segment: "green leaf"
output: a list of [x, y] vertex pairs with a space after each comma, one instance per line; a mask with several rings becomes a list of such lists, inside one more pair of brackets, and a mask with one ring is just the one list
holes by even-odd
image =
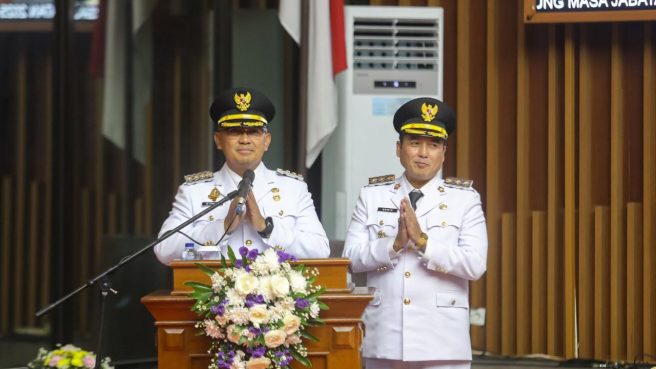
[[212, 291], [206, 292], [195, 290], [196, 291], [192, 292], [191, 296], [198, 301], [200, 301], [204, 302], [210, 299], [212, 295]]
[[221, 262], [223, 269], [227, 269], [228, 267], [226, 260], [223, 254], [221, 254]]
[[317, 342], [320, 340], [315, 336], [310, 333], [306, 330], [303, 330], [300, 332], [302, 336], [310, 340]]
[[196, 266], [200, 269], [206, 274], [211, 277], [216, 271], [213, 269], [201, 263], [195, 263]]
[[318, 305], [321, 311], [322, 310], [329, 310], [329, 306], [326, 304], [320, 301], [317, 301]]
[[312, 326], [323, 326], [325, 325], [325, 321], [324, 321], [320, 318], [316, 317], [318, 318], [314, 318], [307, 321], [307, 325]]
[[234, 252], [232, 249], [232, 247], [228, 246], [228, 250], [227, 251], [229, 259], [231, 261], [233, 268], [235, 264], [236, 266], [236, 257]]
[[311, 368], [312, 364], [307, 357], [302, 356], [294, 347], [290, 347], [291, 349], [290, 351], [295, 360], [299, 361], [300, 363], [309, 368]]
[[195, 290], [204, 291], [212, 291], [212, 287], [206, 284], [194, 281], [188, 281], [184, 283], [187, 286], [191, 287]]

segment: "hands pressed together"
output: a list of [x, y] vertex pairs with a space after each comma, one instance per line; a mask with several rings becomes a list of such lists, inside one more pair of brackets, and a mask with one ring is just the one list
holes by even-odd
[[403, 198], [401, 202], [400, 209], [398, 232], [393, 245], [394, 250], [398, 252], [405, 249], [410, 240], [416, 249], [422, 250], [425, 245], [425, 238], [423, 243], [422, 238], [426, 236], [421, 229], [417, 220], [417, 218], [408, 198]]
[[230, 233], [240, 225], [242, 221], [250, 223], [256, 231], [260, 232], [265, 229], [266, 225], [265, 219], [262, 215], [252, 191], [249, 191], [246, 202], [246, 211], [238, 215], [236, 213], [237, 199], [233, 200], [230, 205], [227, 216], [224, 220], [224, 228], [228, 234]]

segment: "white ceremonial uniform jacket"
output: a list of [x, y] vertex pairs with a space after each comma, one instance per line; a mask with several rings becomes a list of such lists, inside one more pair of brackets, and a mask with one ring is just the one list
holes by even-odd
[[[237, 254], [239, 247], [244, 246], [262, 251], [270, 247], [278, 247], [299, 258], [324, 258], [329, 256], [330, 251], [326, 233], [318, 219], [311, 196], [304, 181], [288, 172], [279, 172], [268, 170], [262, 162], [256, 169], [252, 189], [263, 217], [271, 216], [274, 224], [273, 231], [268, 239], [263, 239], [245, 219], [231, 234], [226, 235], [219, 246], [225, 256], [229, 244]], [[196, 214], [204, 210], [213, 200], [208, 197], [216, 187], [220, 195], [213, 201], [218, 201], [236, 189], [238, 184], [231, 176], [228, 167], [225, 165], [209, 179], [184, 184], [180, 186], [168, 218], [164, 221], [159, 236], [172, 229]], [[224, 233], [224, 221], [231, 202], [227, 202], [181, 230], [187, 235], [202, 244], [215, 244]], [[165, 264], [180, 257], [186, 243], [191, 242], [186, 236], [177, 233], [154, 247], [159, 260]]]
[[418, 202], [416, 214], [420, 227], [429, 237], [423, 256], [411, 249], [397, 254], [392, 247], [397, 233], [400, 202], [413, 189], [403, 175], [392, 182], [362, 187], [346, 236], [343, 256], [350, 259], [352, 272], [367, 272], [367, 285], [376, 288], [374, 299], [364, 311], [365, 337], [363, 345], [363, 357], [409, 361], [444, 360], [471, 360], [471, 346], [469, 331], [468, 281], [480, 278], [486, 270], [487, 248], [487, 232], [479, 194], [471, 188], [450, 187], [438, 175], [420, 189], [425, 194]]

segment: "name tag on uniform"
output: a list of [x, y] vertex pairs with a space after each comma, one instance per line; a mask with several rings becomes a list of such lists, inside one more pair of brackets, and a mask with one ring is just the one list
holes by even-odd
[[206, 206], [210, 206], [214, 204], [216, 204], [216, 202], [202, 202], [202, 206], [204, 207]]
[[396, 208], [389, 208], [379, 207], [378, 210], [379, 212], [383, 212], [394, 213], [398, 212], [398, 209]]

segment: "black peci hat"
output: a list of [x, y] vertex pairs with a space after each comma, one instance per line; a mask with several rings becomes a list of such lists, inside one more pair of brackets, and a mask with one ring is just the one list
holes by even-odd
[[246, 127], [266, 127], [273, 118], [275, 114], [275, 109], [269, 98], [259, 91], [249, 88], [243, 88], [239, 87], [223, 91], [214, 101], [210, 107], [209, 112], [211, 119], [217, 124], [217, 128]]
[[393, 123], [396, 131], [400, 133], [417, 135], [447, 139], [449, 134], [455, 129], [456, 121], [455, 113], [448, 105], [437, 99], [426, 97], [420, 97], [409, 101], [402, 105], [396, 112], [394, 116]]

